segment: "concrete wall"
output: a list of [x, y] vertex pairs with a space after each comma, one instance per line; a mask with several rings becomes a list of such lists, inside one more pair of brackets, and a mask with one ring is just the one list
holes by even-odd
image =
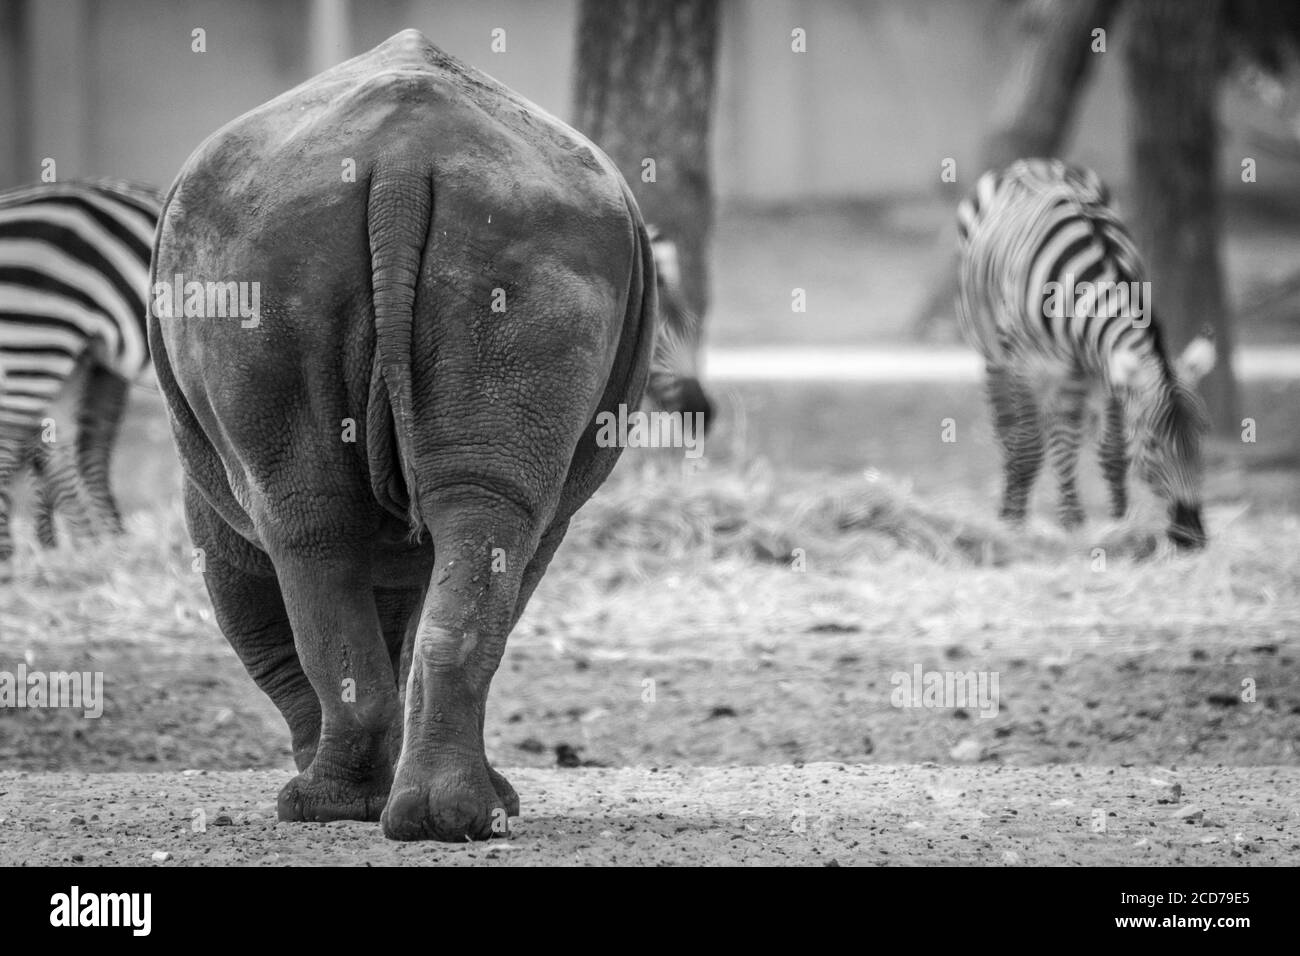
[[[56, 158], [59, 176], [114, 175], [166, 184], [195, 146], [221, 124], [310, 76], [318, 65], [366, 50], [403, 27], [416, 26], [451, 53], [472, 63], [564, 118], [568, 113], [577, 0], [283, 0], [27, 0], [23, 45], [28, 97], [14, 68], [0, 69], [0, 122], [10, 134], [0, 154], [0, 186], [36, 179], [43, 157]], [[968, 183], [993, 96], [1015, 42], [1003, 0], [725, 0], [714, 152], [717, 191], [724, 200], [778, 202], [919, 193], [939, 188], [940, 162], [947, 156], [957, 160], [959, 181]], [[1100, 54], [1068, 155], [1122, 186], [1127, 177], [1122, 19], [1110, 32], [1109, 52]], [[1225, 93], [1224, 183], [1238, 187], [1240, 158], [1255, 154], [1247, 130], [1274, 122], [1261, 107]], [[1300, 171], [1261, 160], [1260, 190], [1294, 190], [1300, 185]], [[796, 26], [807, 32], [808, 53], [792, 53], [789, 32]], [[506, 52], [491, 52], [491, 30], [506, 29]], [[207, 53], [192, 52], [191, 30], [206, 30]], [[321, 9], [332, 9], [339, 22], [320, 31]], [[0, 39], [0, 52], [14, 45], [10, 35]]]

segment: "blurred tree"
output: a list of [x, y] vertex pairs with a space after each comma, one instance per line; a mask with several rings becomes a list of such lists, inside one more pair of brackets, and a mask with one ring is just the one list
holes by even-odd
[[574, 86], [573, 124], [608, 154], [630, 184], [647, 222], [653, 223], [677, 243], [684, 295], [689, 306], [702, 318], [708, 306], [708, 245], [712, 224], [713, 203], [708, 149], [719, 21], [718, 0], [580, 0]]
[[1145, 0], [1132, 6], [1127, 58], [1131, 108], [1131, 140], [1136, 208], [1130, 222], [1147, 263], [1168, 349], [1173, 356], [1207, 323], [1217, 334], [1218, 361], [1212, 373], [1201, 382], [1215, 431], [1225, 435], [1239, 429], [1236, 385], [1232, 367], [1234, 335], [1225, 300], [1219, 249], [1221, 218], [1217, 177], [1219, 134], [1215, 100], [1226, 50], [1218, 39], [1224, 27], [1225, 4], [1220, 0]]
[[[1083, 87], [1095, 58], [1093, 30], [1108, 28], [1120, 0], [1021, 0], [1016, 6], [1018, 42], [1013, 63], [999, 87], [990, 121], [991, 127], [981, 146], [977, 167], [958, 177], [968, 190], [986, 170], [1004, 167], [1017, 158], [1060, 155], [1071, 128]], [[940, 237], [940, 262], [929, 285], [931, 293], [916, 312], [911, 325], [919, 338], [928, 334], [937, 320], [953, 317], [953, 303], [958, 291], [955, 221], [950, 218]]]
[[1238, 60], [1252, 64], [1275, 77], [1295, 70], [1297, 54], [1300, 50], [1300, 4], [1275, 0], [1227, 0], [1223, 12], [1223, 25], [1230, 51]]
[[4, 95], [9, 102], [0, 102], [0, 114], [10, 126], [8, 152], [0, 158], [0, 189], [36, 178], [31, 166], [32, 131], [31, 100], [29, 85], [29, 60], [27, 48], [27, 0], [0, 0], [0, 60], [6, 73], [0, 80], [0, 95]]

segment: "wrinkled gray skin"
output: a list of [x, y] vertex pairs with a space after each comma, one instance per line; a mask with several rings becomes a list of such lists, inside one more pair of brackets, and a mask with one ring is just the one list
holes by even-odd
[[[641, 400], [654, 334], [654, 265], [637, 206], [609, 160], [585, 139], [494, 81], [446, 56], [415, 31], [406, 31], [232, 122], [207, 140], [187, 162], [167, 201], [154, 258], [154, 282], [182, 272], [187, 280], [261, 282], [262, 317], [258, 328], [242, 328], [238, 318], [150, 318], [150, 341], [184, 469], [187, 520], [221, 629], [288, 722], [299, 773], [278, 796], [284, 820], [380, 819], [389, 838], [457, 840], [502, 835], [519, 802], [509, 783], [486, 763], [482, 734], [486, 696], [507, 638], [579, 507], [608, 475], [620, 450], [595, 446], [595, 414]], [[356, 183], [342, 182], [343, 161], [356, 163]], [[491, 309], [497, 288], [506, 290], [506, 312]], [[355, 442], [343, 440], [346, 420], [356, 421]]]

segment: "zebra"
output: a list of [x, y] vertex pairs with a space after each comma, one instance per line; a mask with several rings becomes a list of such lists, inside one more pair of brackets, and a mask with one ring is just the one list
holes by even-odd
[[1005, 467], [1001, 517], [1014, 524], [1023, 521], [1031, 488], [1046, 452], [1060, 489], [1059, 520], [1068, 530], [1085, 518], [1076, 485], [1076, 467], [1089, 395], [1099, 391], [1105, 396], [1099, 456], [1114, 519], [1122, 518], [1128, 509], [1127, 478], [1131, 456], [1140, 475], [1169, 506], [1168, 537], [1180, 548], [1199, 548], [1206, 542], [1201, 513], [1201, 438], [1207, 426], [1206, 411], [1193, 386], [1216, 361], [1212, 334], [1199, 334], [1176, 361], [1170, 361], [1150, 299], [1144, 267], [1130, 234], [1111, 207], [1108, 191], [1094, 172], [1053, 159], [1021, 159], [1003, 170], [986, 172], [958, 210], [960, 291], [957, 312], [963, 335], [985, 360], [988, 396]]
[[713, 419], [715, 406], [701, 385], [696, 344], [699, 338], [700, 318], [685, 302], [681, 282], [676, 243], [654, 224], [646, 224], [656, 269], [656, 287], [659, 317], [658, 331], [645, 393], [652, 403], [667, 411], [702, 414], [706, 429]]
[[[28, 465], [37, 476], [37, 532], [42, 545], [54, 544], [53, 511], [64, 511], [75, 534], [90, 533], [100, 524], [120, 533], [122, 521], [109, 481], [110, 458], [131, 385], [149, 366], [146, 311], [149, 260], [163, 196], [148, 186], [119, 181], [91, 180], [32, 185], [0, 192], [0, 578], [14, 553], [9, 524], [11, 508], [10, 483]], [[53, 416], [57, 405], [68, 405], [66, 423]], [[76, 443], [58, 440], [74, 429]]]

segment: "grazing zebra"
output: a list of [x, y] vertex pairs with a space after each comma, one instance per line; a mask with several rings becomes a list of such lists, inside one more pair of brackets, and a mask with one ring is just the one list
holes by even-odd
[[666, 237], [654, 224], [646, 224], [656, 268], [659, 328], [646, 387], [646, 396], [663, 410], [686, 413], [703, 412], [706, 428], [712, 419], [715, 409], [700, 383], [696, 344], [699, 333], [700, 318], [686, 305], [681, 287], [676, 243]]
[[[148, 187], [107, 180], [36, 185], [0, 192], [0, 569], [12, 557], [9, 484], [26, 465], [37, 475], [37, 531], [43, 544], [53, 544], [52, 512], [56, 509], [66, 512], [74, 532], [81, 533], [101, 524], [119, 532], [122, 523], [109, 483], [110, 457], [131, 384], [148, 366], [146, 298], [150, 254], [162, 196]], [[68, 406], [66, 422], [56, 415], [56, 403]], [[65, 441], [75, 430], [75, 444]]]
[[1200, 442], [1207, 418], [1193, 385], [1214, 363], [1213, 341], [1206, 335], [1196, 338], [1176, 362], [1169, 359], [1151, 303], [1142, 263], [1130, 235], [1110, 207], [1107, 191], [1095, 173], [1054, 160], [1019, 160], [1004, 170], [985, 173], [959, 211], [960, 289], [958, 312], [964, 335], [986, 361], [988, 392], [1005, 467], [1002, 517], [1013, 522], [1023, 520], [1031, 487], [1043, 460], [1044, 448], [1060, 487], [1059, 517], [1065, 527], [1078, 525], [1084, 517], [1076, 485], [1076, 467], [1087, 400], [1099, 386], [1105, 397], [1100, 459], [1116, 519], [1127, 511], [1127, 474], [1132, 453], [1140, 474], [1169, 506], [1169, 537], [1180, 547], [1202, 547]]

